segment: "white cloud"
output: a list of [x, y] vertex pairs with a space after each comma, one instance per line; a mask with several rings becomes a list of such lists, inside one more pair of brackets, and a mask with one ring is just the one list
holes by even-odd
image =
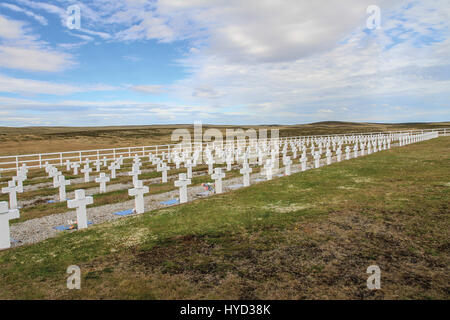
[[74, 62], [72, 56], [68, 54], [51, 48], [45, 43], [38, 40], [38, 37], [30, 33], [25, 23], [7, 18], [0, 14], [0, 40], [3, 40], [0, 44], [0, 67], [30, 71], [41, 71], [54, 72], [64, 70], [73, 66]]
[[164, 86], [160, 85], [137, 85], [133, 86], [130, 86], [130, 89], [137, 92], [144, 93], [158, 94], [163, 92], [164, 88]]
[[58, 83], [45, 81], [40, 81], [28, 79], [16, 78], [10, 77], [0, 74], [0, 92], [27, 94], [39, 94], [62, 95], [67, 95], [80, 92], [107, 91], [118, 90], [119, 88], [112, 86], [99, 84], [79, 86]]
[[17, 39], [21, 38], [24, 34], [23, 27], [24, 29], [24, 23], [17, 21], [8, 19], [0, 14], [0, 38], [7, 39]]
[[34, 13], [30, 11], [24, 9], [15, 5], [7, 3], [2, 3], [0, 5], [4, 7], [14, 11], [23, 13], [28, 16], [31, 17], [43, 25], [48, 25], [48, 22], [46, 18], [40, 15]]
[[41, 47], [25, 47], [0, 46], [0, 66], [8, 68], [29, 71], [42, 71], [53, 72], [62, 71], [71, 67], [73, 63], [69, 54], [64, 53]]

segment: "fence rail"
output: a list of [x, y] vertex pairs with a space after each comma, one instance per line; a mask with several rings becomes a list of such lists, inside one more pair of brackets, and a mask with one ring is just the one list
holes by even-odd
[[[151, 153], [157, 155], [167, 154], [173, 151], [177, 147], [181, 145], [179, 144], [172, 144], [145, 146], [126, 147], [88, 150], [71, 151], [35, 154], [29, 154], [5, 156], [0, 156], [0, 172], [17, 170], [21, 165], [26, 164], [28, 168], [42, 168], [46, 162], [55, 165], [63, 166], [68, 159], [71, 162], [80, 162], [88, 158], [91, 160], [115, 160], [121, 156], [125, 159], [133, 158], [135, 154], [142, 156], [147, 156]], [[277, 139], [282, 142], [286, 141], [302, 139], [314, 139], [339, 137], [354, 136], [365, 136], [388, 135], [392, 137], [397, 137], [403, 134], [415, 134], [431, 132], [438, 132], [439, 135], [446, 135], [450, 134], [450, 128], [441, 128], [437, 129], [417, 129], [397, 131], [377, 132], [353, 133], [318, 135], [303, 136], [283, 137]], [[234, 141], [233, 143], [251, 143], [252, 139], [243, 139]], [[213, 144], [216, 142], [202, 142], [203, 146]], [[272, 140], [270, 139], [256, 139], [257, 141]]]

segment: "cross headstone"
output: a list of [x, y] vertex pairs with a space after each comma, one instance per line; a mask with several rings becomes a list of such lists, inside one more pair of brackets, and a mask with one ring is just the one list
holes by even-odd
[[174, 184], [177, 187], [179, 187], [180, 203], [186, 203], [187, 201], [187, 185], [191, 184], [191, 180], [187, 178], [185, 173], [181, 173], [180, 175], [179, 173], [179, 180], [175, 181]]
[[190, 179], [192, 178], [192, 167], [195, 165], [189, 160], [187, 160], [184, 165], [187, 169], [187, 178]]
[[81, 171], [83, 174], [84, 172], [84, 181], [85, 183], [89, 183], [90, 179], [90, 175], [89, 175], [92, 170], [87, 163]]
[[292, 161], [290, 157], [288, 156], [286, 156], [283, 161], [283, 163], [285, 167], [285, 173], [287, 176], [291, 175], [291, 167]]
[[52, 167], [49, 172], [50, 177], [53, 178], [53, 187], [55, 188], [57, 187], [58, 179], [59, 175], [61, 175], [61, 172], [56, 169], [58, 168]]
[[17, 175], [12, 177], [13, 181], [17, 182], [17, 186], [21, 188], [23, 188], [23, 181], [27, 180], [26, 179], [26, 176], [20, 172], [19, 171]]
[[211, 177], [215, 182], [215, 190], [216, 194], [219, 194], [223, 192], [222, 184], [222, 180], [225, 176], [225, 173], [222, 172], [222, 168], [215, 168], [214, 172], [215, 173], [211, 175]]
[[78, 163], [72, 163], [71, 167], [72, 167], [74, 175], [78, 175], [78, 169], [80, 166], [80, 164]]
[[167, 172], [170, 168], [164, 161], [158, 168], [157, 170], [161, 172], [162, 172], [162, 183], [167, 183]]
[[81, 189], [79, 189], [75, 191], [75, 199], [71, 200], [68, 200], [67, 203], [68, 208], [76, 208], [77, 220], [78, 229], [83, 229], [87, 228], [87, 217], [86, 206], [92, 204], [93, 204], [93, 197], [91, 196], [85, 196], [85, 190]]
[[65, 164], [66, 166], [66, 171], [70, 171], [71, 165], [71, 164], [70, 160], [66, 160]]
[[106, 183], [110, 181], [110, 179], [106, 174], [102, 172], [99, 177], [95, 179], [95, 182], [100, 184], [100, 193], [105, 193], [106, 191]]
[[133, 165], [133, 170], [130, 172], [128, 172], [129, 177], [130, 176], [132, 176], [133, 185], [137, 185], [136, 184], [139, 178], [138, 177], [142, 172], [142, 171], [138, 169], [134, 166]]
[[307, 160], [306, 152], [304, 151], [302, 154], [301, 159], [300, 157], [301, 167], [301, 171], [305, 171], [306, 170]]
[[8, 207], [8, 203], [5, 201], [1, 202], [0, 203], [0, 250], [10, 248], [11, 244], [10, 235], [10, 230], [9, 221], [20, 217], [19, 212], [17, 209], [9, 209]]
[[348, 146], [346, 146], [345, 150], [346, 154], [345, 159], [348, 160], [350, 159], [350, 147]]
[[111, 179], [116, 179], [116, 170], [118, 169], [118, 165], [117, 163], [113, 161], [108, 168], [111, 172]]
[[227, 154], [226, 159], [226, 167], [227, 165], [226, 169], [227, 171], [231, 171], [233, 162], [233, 156], [231, 154]]
[[332, 153], [330, 149], [328, 147], [326, 150], [326, 157], [327, 165], [330, 165], [332, 162]]
[[8, 183], [8, 187], [3, 187], [2, 189], [2, 193], [8, 193], [9, 195], [9, 208], [12, 209], [16, 209], [18, 208], [17, 201], [17, 193], [19, 193], [23, 192], [23, 187], [16, 186], [14, 181], [9, 181]]
[[315, 168], [319, 168], [320, 166], [320, 159], [321, 155], [320, 155], [319, 151], [316, 151], [314, 154], [314, 164]]
[[128, 190], [129, 197], [130, 196], [134, 196], [135, 198], [135, 207], [136, 213], [140, 214], [144, 213], [144, 194], [148, 193], [149, 191], [149, 187], [147, 186], [143, 186], [143, 182], [140, 180], [135, 184], [134, 188]]
[[339, 146], [336, 151], [337, 161], [338, 162], [340, 162], [342, 159], [342, 153], [341, 146]]
[[267, 180], [272, 180], [273, 170], [273, 168], [272, 163], [270, 159], [268, 159], [267, 158], [266, 163], [264, 166], [264, 172]]
[[101, 169], [101, 162], [98, 158], [94, 163], [94, 164], [96, 168], [96, 172], [99, 173]]
[[250, 173], [252, 172], [252, 168], [250, 167], [248, 163], [244, 162], [243, 164], [243, 168], [241, 170], [240, 168], [240, 173], [243, 174], [243, 183], [244, 187], [246, 187], [250, 186]]
[[71, 181], [69, 180], [65, 180], [65, 176], [61, 175], [60, 177], [59, 175], [58, 183], [57, 187], [59, 188], [59, 194], [60, 202], [66, 201], [66, 186], [69, 185], [70, 185]]
[[214, 161], [212, 157], [210, 158], [208, 158], [206, 162], [206, 163], [208, 166], [208, 174], [211, 175], [213, 174], [213, 167], [215, 162]]

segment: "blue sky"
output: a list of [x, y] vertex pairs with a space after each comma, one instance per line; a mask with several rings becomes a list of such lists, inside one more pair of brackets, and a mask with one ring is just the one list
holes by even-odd
[[[450, 116], [450, 1], [367, 1], [363, 0], [323, 1], [279, 0], [275, 1], [175, 0], [154, 1], [136, 0], [54, 1], [7, 0], [0, 3], [0, 126], [59, 125], [83, 126], [182, 123], [192, 123], [197, 120], [215, 124], [292, 124], [329, 120], [382, 122], [450, 121]], [[80, 7], [81, 29], [69, 29], [67, 24], [71, 4]], [[367, 22], [371, 17], [366, 8], [375, 4], [380, 10], [380, 26], [369, 30]]]

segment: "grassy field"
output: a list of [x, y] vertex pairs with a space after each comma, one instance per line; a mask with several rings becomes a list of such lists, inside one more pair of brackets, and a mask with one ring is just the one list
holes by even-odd
[[[106, 148], [167, 144], [172, 143], [171, 136], [174, 129], [185, 128], [193, 132], [193, 124], [187, 125], [162, 125], [140, 126], [104, 127], [30, 127], [20, 128], [0, 127], [0, 156], [5, 155], [30, 154]], [[354, 132], [373, 132], [416, 129], [430, 129], [450, 127], [450, 122], [428, 123], [385, 124], [367, 123], [335, 122], [321, 122], [302, 125], [280, 126], [275, 125], [257, 126], [219, 126], [203, 125], [203, 133], [209, 128], [216, 128], [224, 132], [228, 129], [279, 129], [279, 136], [315, 135], [336, 134]]]
[[[449, 253], [450, 143], [450, 136], [436, 139], [381, 152], [263, 183], [229, 193], [96, 226], [80, 232], [63, 234], [35, 245], [0, 252], [0, 299], [100, 299], [331, 299], [450, 299]], [[82, 273], [82, 290], [67, 290], [65, 269], [70, 265], [79, 265]], [[366, 289], [367, 267], [374, 264], [381, 268], [381, 290], [372, 291]]]

